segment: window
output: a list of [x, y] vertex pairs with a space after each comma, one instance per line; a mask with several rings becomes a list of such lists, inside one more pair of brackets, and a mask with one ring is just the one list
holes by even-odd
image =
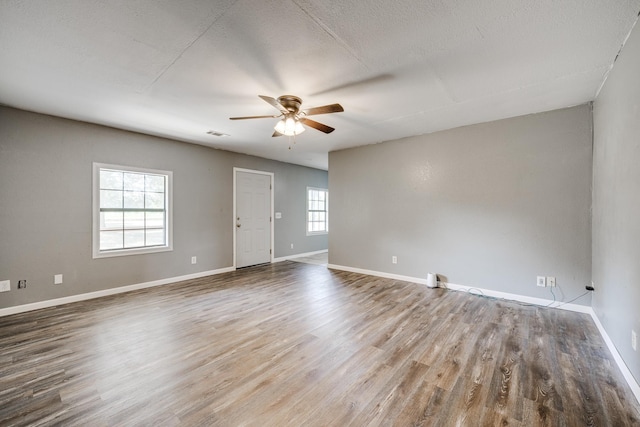
[[324, 234], [328, 233], [328, 190], [309, 187], [307, 189], [307, 235]]
[[172, 172], [127, 167], [94, 163], [93, 218], [93, 258], [138, 254], [172, 250], [171, 205]]

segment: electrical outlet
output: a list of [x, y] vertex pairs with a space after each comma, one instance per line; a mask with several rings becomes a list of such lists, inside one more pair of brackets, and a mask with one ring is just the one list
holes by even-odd
[[63, 274], [58, 274], [54, 275], [54, 284], [62, 284], [63, 282]]
[[6, 280], [4, 281], [0, 281], [0, 292], [6, 292], [10, 291], [10, 280]]
[[397, 264], [397, 256], [392, 256], [392, 264]]
[[556, 287], [556, 278], [553, 276], [547, 276], [546, 281], [547, 286], [554, 287]]
[[18, 283], [18, 289], [21, 289], [26, 288], [27, 284], [27, 281], [25, 280], [19, 280]]
[[635, 331], [633, 330], [632, 329], [631, 336], [631, 344], [634, 351], [637, 351], [637, 335]]
[[197, 258], [196, 256], [192, 256], [191, 259], [191, 264], [196, 264], [197, 262]]
[[542, 287], [546, 287], [546, 277], [544, 276], [537, 276], [537, 286]]
[[292, 249], [294, 248], [294, 244], [292, 242], [290, 245], [291, 250]]

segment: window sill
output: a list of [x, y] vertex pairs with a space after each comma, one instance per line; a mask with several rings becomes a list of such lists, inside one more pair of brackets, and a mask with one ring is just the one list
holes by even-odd
[[106, 258], [123, 256], [138, 255], [154, 253], [165, 252], [171, 251], [174, 249], [170, 246], [161, 246], [163, 247], [143, 248], [127, 249], [108, 251], [93, 252], [93, 259]]

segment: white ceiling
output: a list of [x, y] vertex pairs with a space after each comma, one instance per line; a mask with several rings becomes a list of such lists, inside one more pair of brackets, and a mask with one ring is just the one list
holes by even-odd
[[[261, 0], [39, 0], [1, 0], [0, 5], [0, 103], [22, 109], [111, 126], [313, 167], [326, 169], [329, 151], [401, 138], [471, 124], [576, 105], [593, 100], [640, 11], [640, 0]], [[287, 137], [271, 138], [276, 119], [230, 121], [228, 117], [279, 113], [256, 95], [278, 96], [291, 93], [303, 98], [303, 108], [339, 102], [346, 112], [312, 117], [337, 129], [328, 136], [311, 128], [297, 138], [290, 151]], [[231, 136], [216, 137], [206, 134], [212, 129]]]

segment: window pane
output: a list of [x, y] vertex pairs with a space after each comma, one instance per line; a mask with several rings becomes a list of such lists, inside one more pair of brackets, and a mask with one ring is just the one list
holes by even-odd
[[165, 192], [165, 179], [163, 176], [153, 175], [146, 175], [145, 182], [145, 191], [156, 192]]
[[319, 193], [319, 200], [323, 201], [325, 200], [325, 196], [326, 192], [322, 191], [320, 192]]
[[118, 229], [118, 230], [122, 229], [123, 225], [123, 212], [100, 212], [100, 230]]
[[164, 193], [145, 193], [145, 209], [164, 209]]
[[164, 227], [165, 222], [164, 218], [165, 214], [164, 212], [147, 212], [145, 213], [146, 217], [146, 227]]
[[100, 170], [100, 189], [109, 189], [122, 190], [123, 186], [123, 174], [122, 172], [106, 170]]
[[123, 249], [123, 236], [122, 231], [100, 231], [100, 250]]
[[145, 175], [138, 173], [124, 173], [124, 190], [135, 191], [144, 191], [145, 187]]
[[124, 230], [124, 242], [125, 248], [141, 247], [144, 246], [144, 230]]
[[165, 244], [165, 234], [163, 229], [146, 229], [146, 246], [156, 246]]
[[144, 212], [124, 212], [124, 228], [127, 229], [140, 228], [144, 228], [145, 224], [144, 218]]
[[122, 208], [122, 203], [123, 193], [122, 191], [106, 190], [100, 190], [100, 208]]
[[144, 208], [144, 192], [124, 191], [124, 208], [137, 208], [141, 209]]

